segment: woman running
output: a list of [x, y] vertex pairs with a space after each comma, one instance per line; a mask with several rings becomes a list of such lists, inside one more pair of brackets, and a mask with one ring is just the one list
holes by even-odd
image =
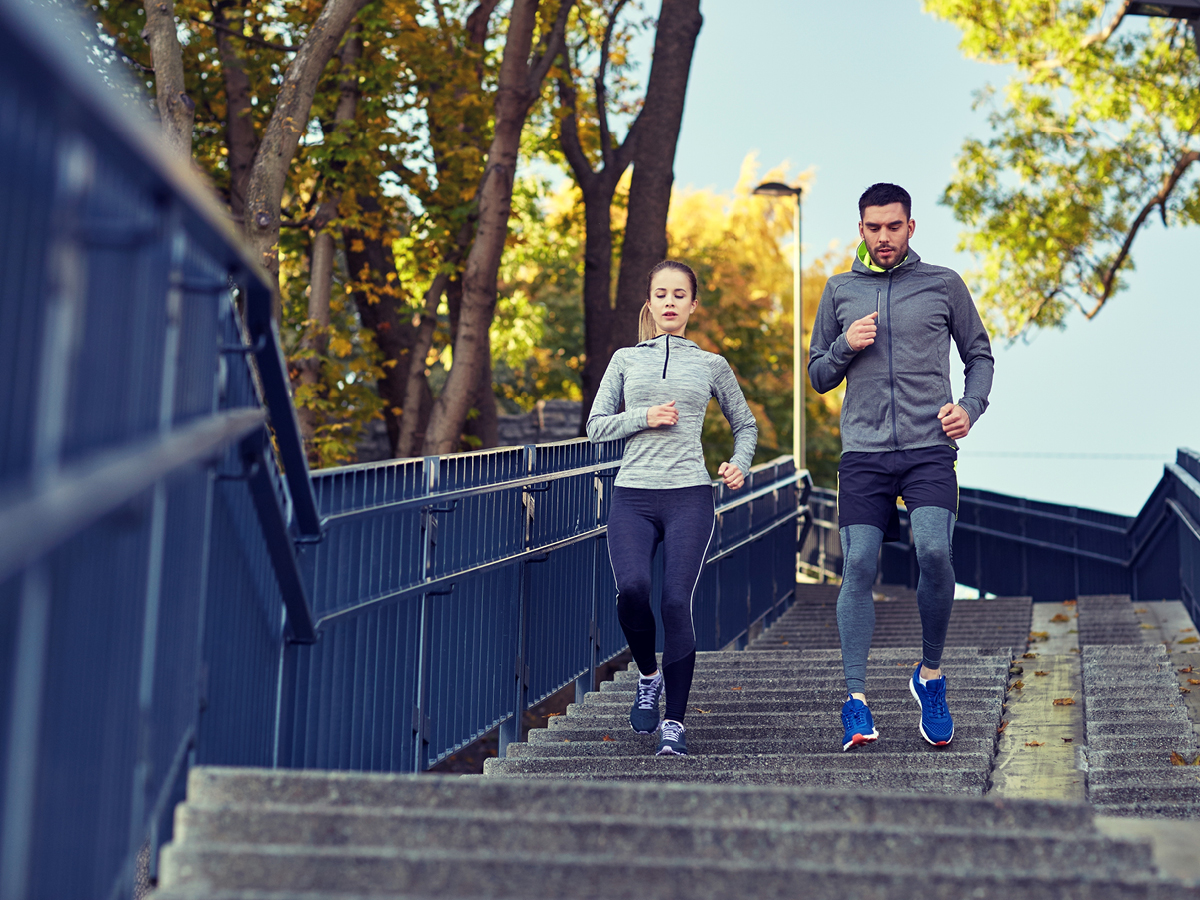
[[[666, 259], [651, 271], [639, 324], [639, 344], [616, 350], [601, 383], [587, 422], [587, 435], [593, 443], [627, 438], [622, 464], [615, 480], [608, 525], [608, 549], [618, 591], [618, 617], [640, 674], [629, 722], [636, 733], [651, 734], [661, 728], [657, 755], [687, 755], [684, 720], [695, 662], [695, 635], [692, 618], [692, 600], [715, 524], [712, 484], [704, 463], [700, 434], [709, 400], [715, 396], [731, 426], [735, 445], [731, 460], [720, 464], [718, 475], [730, 489], [739, 489], [751, 464], [757, 437], [756, 423], [727, 361], [684, 338], [689, 317], [698, 308], [697, 279], [691, 267]], [[658, 543], [664, 546], [664, 575], [661, 610], [665, 638], [661, 672], [655, 656], [656, 630], [651, 604], [651, 562]], [[665, 691], [665, 717], [660, 720], [659, 702]]]

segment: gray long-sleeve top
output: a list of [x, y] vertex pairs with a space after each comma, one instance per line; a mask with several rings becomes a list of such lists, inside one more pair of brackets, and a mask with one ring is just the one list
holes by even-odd
[[[701, 432], [709, 399], [716, 397], [734, 435], [734, 451], [730, 462], [748, 474], [757, 440], [757, 425], [728, 362], [722, 356], [704, 351], [693, 342], [677, 336], [661, 335], [632, 347], [618, 349], [610, 361], [593, 403], [586, 428], [589, 439], [595, 443], [627, 438], [623, 460], [614, 484], [621, 487], [667, 489], [711, 484], [711, 480], [704, 463]], [[648, 408], [673, 401], [679, 414], [676, 425], [650, 428], [647, 420]]]
[[[943, 431], [936, 414], [945, 403], [954, 403], [949, 375], [949, 346], [952, 337], [965, 367], [964, 395], [958, 402], [974, 424], [987, 408], [994, 367], [989, 338], [965, 284], [954, 270], [924, 263], [911, 248], [903, 263], [887, 271], [872, 267], [862, 245], [850, 271], [830, 277], [821, 298], [812, 335], [808, 368], [812, 385], [820, 394], [835, 388], [845, 377], [846, 389], [841, 415], [842, 451], [878, 452], [941, 445], [958, 446]], [[845, 335], [851, 323], [877, 311], [877, 333], [873, 344], [857, 351], [851, 350]]]

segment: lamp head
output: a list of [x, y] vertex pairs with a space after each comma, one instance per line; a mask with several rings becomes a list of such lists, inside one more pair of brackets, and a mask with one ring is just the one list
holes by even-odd
[[[802, 188], [798, 187], [791, 187], [785, 184], [778, 182], [764, 182], [753, 189], [752, 194], [764, 196], [800, 196], [802, 192]], [[1200, 0], [1196, 0], [1199, 4]]]

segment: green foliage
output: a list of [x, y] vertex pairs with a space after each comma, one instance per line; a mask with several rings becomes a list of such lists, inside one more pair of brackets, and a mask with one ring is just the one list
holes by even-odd
[[990, 107], [991, 137], [966, 140], [943, 200], [967, 228], [959, 247], [979, 255], [982, 269], [969, 273], [984, 317], [992, 331], [1014, 338], [1033, 328], [1060, 326], [1072, 307], [1092, 318], [1122, 286], [1121, 272], [1133, 267], [1128, 252], [1134, 237], [1152, 212], [1162, 224], [1200, 223], [1200, 182], [1195, 141], [1200, 121], [1200, 67], [1192, 37], [1183, 22], [1115, 16], [1111, 4], [1089, 0], [925, 0], [925, 10], [962, 28], [962, 50], [968, 58], [1013, 65], [1016, 73], [1003, 91], [983, 91], [976, 103]]

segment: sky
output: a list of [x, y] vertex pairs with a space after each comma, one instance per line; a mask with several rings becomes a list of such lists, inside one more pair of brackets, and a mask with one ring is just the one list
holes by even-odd
[[[885, 180], [903, 185], [913, 197], [916, 230], [911, 245], [926, 261], [968, 272], [973, 257], [955, 251], [960, 226], [938, 200], [952, 176], [955, 157], [965, 137], [988, 135], [984, 110], [972, 111], [974, 93], [988, 84], [1003, 85], [1009, 70], [966, 60], [958, 49], [958, 29], [921, 11], [920, 0], [874, 0], [820, 4], [806, 0], [705, 0], [675, 164], [676, 186], [731, 191], [746, 153], [755, 151], [764, 170], [786, 161], [794, 174], [813, 166], [816, 176], [804, 198], [802, 252], [809, 261], [835, 244], [857, 244], [857, 197], [869, 184]], [[1140, 233], [1132, 251], [1137, 268], [1128, 285], [1092, 322], [1074, 314], [1064, 330], [1039, 333], [1026, 343], [995, 342], [996, 372], [989, 408], [961, 443], [958, 468], [960, 485], [1129, 515], [1137, 514], [1179, 447], [1200, 448], [1200, 352], [1186, 335], [1196, 321], [1200, 289], [1179, 263], [1200, 252], [1200, 228], [1165, 228], [1155, 223]]]

